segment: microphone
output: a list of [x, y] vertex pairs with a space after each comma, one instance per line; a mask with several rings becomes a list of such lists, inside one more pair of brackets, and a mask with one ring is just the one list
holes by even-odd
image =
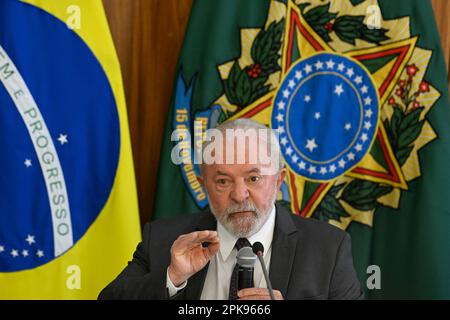
[[256, 256], [253, 252], [252, 247], [242, 247], [238, 252], [236, 257], [238, 266], [238, 290], [244, 289], [246, 288], [250, 288], [254, 286], [253, 284], [254, 266], [256, 262]]
[[253, 252], [258, 258], [261, 264], [265, 280], [266, 280], [267, 285], [271, 299], [271, 300], [275, 300], [272, 287], [268, 273], [263, 259], [264, 247], [262, 243], [260, 242], [255, 242], [253, 245]]

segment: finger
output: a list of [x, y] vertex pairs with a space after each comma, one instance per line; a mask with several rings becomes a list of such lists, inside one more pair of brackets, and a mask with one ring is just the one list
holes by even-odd
[[240, 300], [271, 300], [270, 296], [266, 295], [267, 296], [261, 295], [249, 295], [251, 296], [247, 296], [237, 299]]
[[205, 230], [203, 231], [199, 231], [180, 236], [173, 244], [181, 247], [182, 246], [187, 246], [191, 244], [194, 244], [208, 241], [213, 239], [218, 236], [216, 231], [211, 231]]
[[269, 295], [269, 292], [267, 288], [246, 288], [239, 291], [238, 292], [238, 297], [250, 296], [255, 295]]
[[274, 298], [276, 300], [284, 300], [284, 299], [280, 291], [278, 290], [273, 290]]

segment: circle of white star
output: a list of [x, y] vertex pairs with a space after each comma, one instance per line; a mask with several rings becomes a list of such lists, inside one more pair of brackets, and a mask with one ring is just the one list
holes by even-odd
[[307, 63], [304, 69], [307, 74], [311, 73], [312, 71], [312, 66], [308, 64]]
[[333, 69], [335, 64], [335, 62], [331, 59], [326, 62], [328, 70], [329, 69]]
[[315, 65], [316, 69], [319, 70], [323, 68], [323, 63], [319, 60], [318, 60]]
[[288, 87], [292, 89], [293, 88], [295, 87], [295, 81], [291, 80], [290, 80], [288, 84]]

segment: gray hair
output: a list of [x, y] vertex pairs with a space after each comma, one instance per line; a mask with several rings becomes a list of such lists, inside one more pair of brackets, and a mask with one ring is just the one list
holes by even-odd
[[[272, 159], [277, 159], [279, 164], [278, 171], [282, 169], [284, 166], [280, 149], [278, 136], [275, 131], [260, 123], [250, 119], [246, 118], [239, 118], [234, 120], [233, 120], [222, 123], [214, 129], [218, 130], [222, 135], [222, 136], [226, 136], [227, 130], [241, 130], [245, 132], [252, 131], [254, 130], [260, 132], [260, 130], [264, 130], [269, 133], [268, 138], [268, 143], [270, 146], [270, 150]], [[202, 146], [202, 153], [208, 145], [212, 143], [212, 138], [207, 136]], [[205, 163], [200, 163], [200, 169], [202, 175], [203, 173]]]

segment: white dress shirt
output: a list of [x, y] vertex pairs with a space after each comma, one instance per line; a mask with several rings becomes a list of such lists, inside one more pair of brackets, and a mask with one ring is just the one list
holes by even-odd
[[[220, 240], [220, 247], [219, 251], [210, 261], [206, 277], [201, 296], [201, 300], [227, 300], [229, 293], [229, 287], [232, 274], [236, 261], [237, 250], [234, 246], [238, 238], [230, 233], [218, 222], [217, 228], [218, 236]], [[264, 247], [264, 259], [266, 267], [269, 271], [273, 235], [275, 226], [275, 216], [276, 218], [275, 206], [273, 206], [268, 219], [259, 231], [255, 234], [248, 238], [250, 243], [261, 242]], [[254, 283], [256, 288], [267, 288], [267, 286], [260, 263], [257, 260], [254, 271]], [[186, 286], [187, 281], [178, 287], [175, 287], [167, 274], [167, 288], [171, 297]]]

